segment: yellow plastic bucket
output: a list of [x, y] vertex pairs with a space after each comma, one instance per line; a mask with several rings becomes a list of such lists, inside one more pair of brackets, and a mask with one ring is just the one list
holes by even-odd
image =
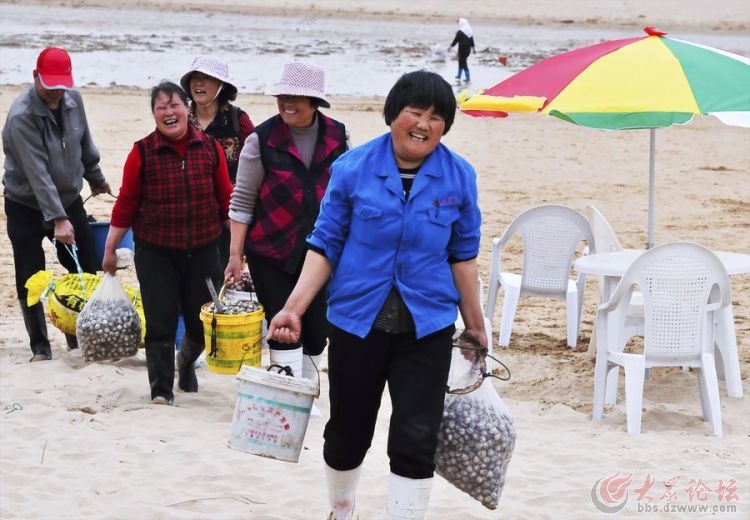
[[210, 301], [201, 308], [200, 317], [202, 321], [204, 330], [205, 354], [206, 365], [209, 370], [216, 373], [236, 375], [243, 365], [261, 367], [262, 337], [262, 325], [264, 318], [264, 312], [262, 308], [253, 312], [237, 314], [223, 314], [215, 313], [210, 310]]

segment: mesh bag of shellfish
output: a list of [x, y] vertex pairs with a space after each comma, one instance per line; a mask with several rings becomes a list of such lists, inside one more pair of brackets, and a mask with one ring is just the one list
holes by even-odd
[[94, 361], [113, 360], [136, 355], [141, 338], [141, 320], [134, 306], [117, 278], [105, 272], [100, 284], [81, 311], [76, 322], [76, 331], [79, 347], [85, 361]]
[[490, 378], [486, 378], [484, 356], [473, 362], [464, 358], [458, 349], [454, 347], [448, 391], [446, 395], [442, 421], [438, 435], [438, 444], [435, 456], [436, 473], [460, 490], [465, 492], [491, 510], [496, 509], [504, 489], [508, 467], [515, 445], [516, 433], [512, 418]]

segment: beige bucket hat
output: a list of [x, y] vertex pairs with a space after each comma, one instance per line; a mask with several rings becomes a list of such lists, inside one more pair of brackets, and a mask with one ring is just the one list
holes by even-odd
[[233, 91], [235, 95], [238, 92], [236, 87], [231, 81], [229, 75], [229, 67], [224, 61], [214, 56], [199, 56], [194, 59], [190, 70], [184, 74], [180, 80], [180, 84], [186, 93], [190, 94], [190, 87], [189, 83], [191, 75], [195, 72], [200, 72], [206, 75], [214, 78], [220, 81], [224, 84], [223, 88]]
[[313, 64], [301, 62], [292, 62], [284, 65], [280, 81], [266, 91], [266, 95], [277, 96], [283, 95], [294, 96], [303, 96], [315, 98], [320, 100], [320, 106], [330, 109], [330, 104], [325, 95], [325, 71], [320, 67]]

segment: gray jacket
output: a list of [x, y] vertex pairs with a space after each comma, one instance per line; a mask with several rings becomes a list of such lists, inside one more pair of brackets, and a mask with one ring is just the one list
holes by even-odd
[[13, 102], [1, 134], [5, 157], [3, 183], [5, 197], [25, 206], [40, 210], [47, 221], [66, 217], [65, 209], [81, 194], [84, 177], [91, 186], [100, 186], [106, 181], [99, 166], [100, 155], [92, 139], [80, 93], [74, 90], [67, 91], [60, 103], [63, 128], [59, 128], [52, 112], [40, 98], [32, 85]]

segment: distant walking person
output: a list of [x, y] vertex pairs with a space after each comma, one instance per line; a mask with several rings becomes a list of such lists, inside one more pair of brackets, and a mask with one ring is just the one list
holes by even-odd
[[[97, 273], [97, 264], [94, 241], [80, 194], [85, 179], [92, 195], [112, 192], [99, 166], [100, 156], [92, 138], [80, 93], [74, 90], [70, 55], [62, 48], [49, 47], [39, 54], [33, 75], [34, 83], [12, 103], [2, 133], [2, 140], [5, 157], [3, 183], [7, 231], [13, 252], [16, 290], [32, 352], [31, 362], [51, 360], [51, 348], [48, 336], [43, 304], [27, 305], [26, 280], [38, 271], [45, 269], [45, 256], [42, 243], [45, 238], [54, 239], [59, 261], [69, 272], [77, 272], [78, 268], [72, 256], [64, 247], [75, 244], [80, 268], [87, 273]], [[68, 349], [77, 348], [76, 336], [65, 334]]]
[[458, 29], [454, 38], [448, 49], [451, 49], [458, 43], [458, 70], [455, 79], [460, 80], [463, 71], [466, 84], [470, 82], [470, 73], [467, 61], [469, 55], [475, 51], [475, 46], [472, 29], [468, 21], [464, 18], [458, 19]]

